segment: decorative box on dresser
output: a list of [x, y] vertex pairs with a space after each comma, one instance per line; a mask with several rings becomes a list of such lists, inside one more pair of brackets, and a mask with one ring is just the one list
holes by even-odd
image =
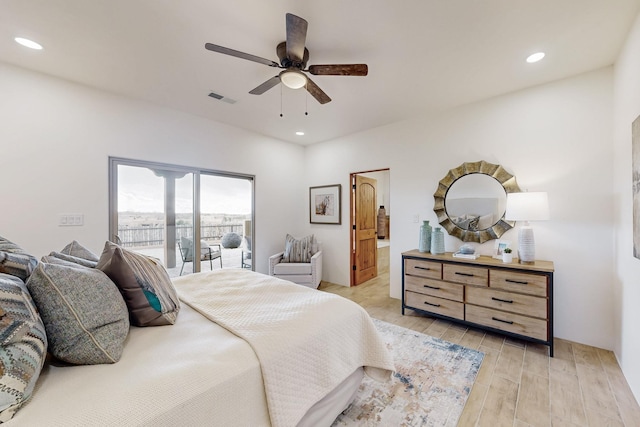
[[549, 354], [553, 358], [553, 263], [549, 261], [537, 261], [533, 264], [504, 263], [500, 260], [485, 256], [475, 259], [455, 258], [452, 253], [437, 255], [411, 250], [402, 254], [403, 262], [402, 315], [406, 307], [419, 312], [533, 342], [549, 345]]

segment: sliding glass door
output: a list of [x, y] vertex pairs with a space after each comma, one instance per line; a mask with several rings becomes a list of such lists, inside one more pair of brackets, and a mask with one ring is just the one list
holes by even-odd
[[118, 158], [110, 158], [109, 172], [110, 176], [110, 239], [126, 248], [161, 260], [171, 276], [225, 268], [252, 268], [251, 248], [253, 240], [253, 220], [254, 180], [253, 176]]

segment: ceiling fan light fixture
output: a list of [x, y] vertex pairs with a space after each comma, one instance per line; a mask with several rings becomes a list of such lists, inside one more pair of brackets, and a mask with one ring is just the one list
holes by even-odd
[[297, 89], [301, 88], [305, 86], [307, 82], [307, 78], [301, 71], [295, 70], [284, 70], [280, 75], [280, 79], [283, 84], [289, 88], [293, 89]]

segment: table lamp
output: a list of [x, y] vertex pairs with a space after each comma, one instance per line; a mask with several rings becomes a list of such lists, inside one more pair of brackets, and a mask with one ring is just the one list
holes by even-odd
[[533, 230], [528, 221], [549, 220], [549, 214], [548, 197], [546, 192], [522, 192], [520, 193], [508, 193], [507, 196], [505, 219], [513, 221], [524, 221], [524, 223], [520, 228], [518, 236], [518, 256], [520, 264], [533, 264], [535, 261], [535, 244]]

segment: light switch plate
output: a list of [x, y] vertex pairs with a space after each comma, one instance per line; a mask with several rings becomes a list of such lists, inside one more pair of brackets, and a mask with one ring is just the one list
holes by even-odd
[[58, 218], [58, 226], [80, 226], [84, 225], [84, 214], [59, 214]]

